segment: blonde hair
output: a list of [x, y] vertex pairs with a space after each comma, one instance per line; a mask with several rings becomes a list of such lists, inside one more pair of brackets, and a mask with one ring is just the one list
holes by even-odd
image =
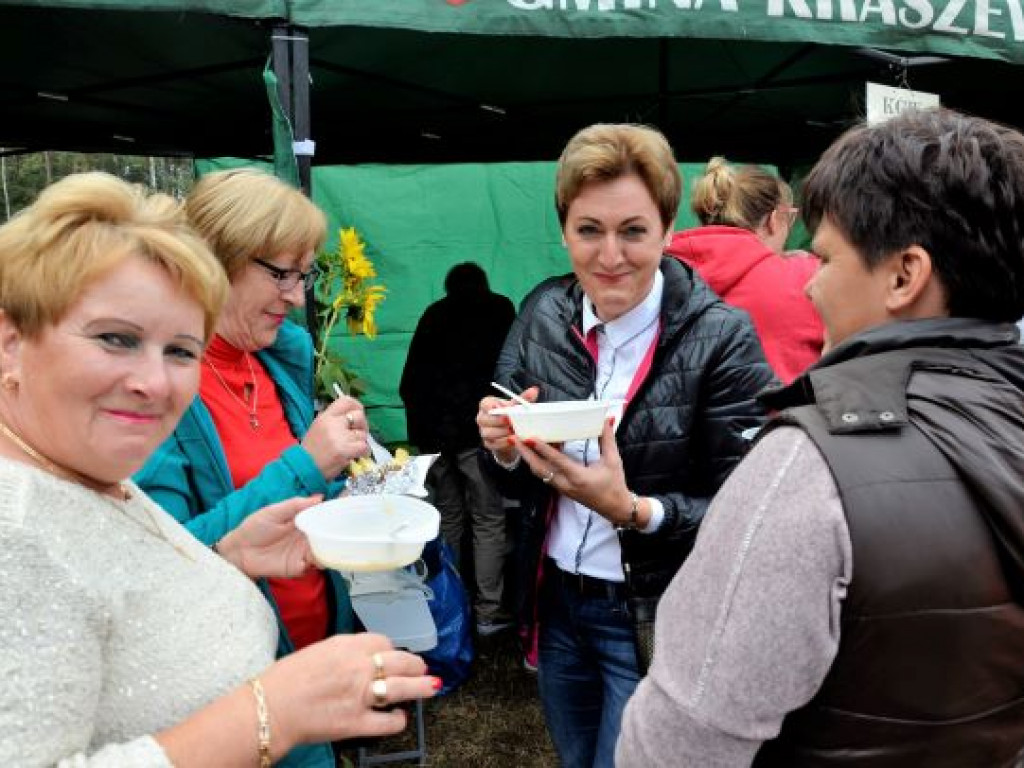
[[580, 131], [569, 141], [559, 160], [556, 175], [556, 207], [560, 222], [564, 226], [570, 204], [580, 193], [584, 186], [594, 182], [612, 181], [624, 176], [634, 174], [640, 178], [657, 206], [663, 226], [667, 229], [675, 219], [681, 196], [682, 182], [673, 152], [666, 138], [656, 130], [645, 126], [630, 124], [595, 124]]
[[690, 206], [703, 225], [717, 224], [738, 227], [753, 231], [760, 225], [764, 218], [781, 205], [792, 205], [793, 197], [789, 185], [762, 168], [750, 165], [732, 167], [723, 157], [714, 157], [709, 162], [703, 176], [695, 184]]
[[326, 238], [326, 217], [303, 193], [267, 173], [254, 169], [236, 169], [211, 173], [201, 178], [185, 200], [185, 208], [189, 221], [199, 234], [204, 237], [230, 278], [234, 278], [253, 258], [270, 258], [283, 253], [298, 255], [319, 251]]
[[179, 203], [164, 194], [153, 194], [106, 173], [92, 172], [68, 176], [45, 189], [34, 203], [0, 227], [0, 305], [19, 330], [28, 337], [36, 337], [43, 329], [60, 321], [92, 282], [105, 276], [128, 258], [139, 257], [164, 269], [203, 310], [206, 339], [210, 338], [229, 289], [225, 274], [203, 241], [188, 226]]

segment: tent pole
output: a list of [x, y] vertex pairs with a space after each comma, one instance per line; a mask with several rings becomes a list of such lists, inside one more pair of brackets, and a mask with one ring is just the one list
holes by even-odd
[[663, 38], [659, 40], [658, 51], [658, 128], [663, 132], [668, 131], [668, 118], [669, 62], [669, 42]]
[[[292, 69], [291, 79], [294, 115], [293, 128], [296, 141], [306, 141], [311, 139], [310, 121], [310, 86], [308, 33], [303, 29], [293, 27], [290, 62]], [[296, 156], [300, 184], [306, 195], [311, 197], [311, 154], [301, 153]], [[319, 329], [315, 295], [315, 288], [308, 288], [306, 298], [306, 317], [307, 327], [313, 338], [317, 338]]]
[[[292, 53], [290, 60], [292, 69], [291, 81], [293, 104], [293, 129], [296, 142], [311, 140], [310, 121], [310, 86], [308, 33], [304, 30], [293, 26], [291, 45]], [[301, 153], [296, 156], [301, 187], [307, 195], [311, 195], [311, 165], [312, 155]]]
[[[303, 28], [281, 23], [272, 29], [272, 44], [274, 72], [277, 77], [279, 98], [292, 129], [294, 143], [303, 142], [310, 139], [309, 65], [308, 32]], [[296, 158], [300, 187], [305, 194], [311, 197], [311, 154], [299, 153]], [[318, 333], [318, 322], [315, 299], [315, 289], [307, 289], [305, 309], [307, 328], [315, 340]]]

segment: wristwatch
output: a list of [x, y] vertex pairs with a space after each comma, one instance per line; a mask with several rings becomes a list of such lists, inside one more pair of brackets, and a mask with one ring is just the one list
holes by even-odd
[[640, 498], [635, 492], [630, 492], [630, 517], [628, 522], [618, 527], [623, 530], [630, 530], [635, 531], [639, 529], [638, 522], [638, 515]]

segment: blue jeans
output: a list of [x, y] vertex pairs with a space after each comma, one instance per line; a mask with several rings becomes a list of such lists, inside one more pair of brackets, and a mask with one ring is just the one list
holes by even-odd
[[632, 630], [624, 600], [601, 597], [584, 597], [549, 573], [542, 589], [539, 608], [539, 688], [548, 728], [563, 768], [613, 768], [615, 747], [623, 710], [639, 681]]

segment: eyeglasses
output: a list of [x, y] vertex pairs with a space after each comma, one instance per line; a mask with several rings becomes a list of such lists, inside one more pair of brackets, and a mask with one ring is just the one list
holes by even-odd
[[798, 207], [790, 206], [781, 206], [778, 210], [784, 215], [789, 226], [792, 227], [798, 218], [800, 212]]
[[276, 282], [278, 289], [282, 292], [290, 291], [301, 281], [305, 290], [312, 289], [319, 274], [314, 266], [307, 273], [294, 269], [282, 269], [259, 258], [253, 257], [252, 261], [265, 269]]

